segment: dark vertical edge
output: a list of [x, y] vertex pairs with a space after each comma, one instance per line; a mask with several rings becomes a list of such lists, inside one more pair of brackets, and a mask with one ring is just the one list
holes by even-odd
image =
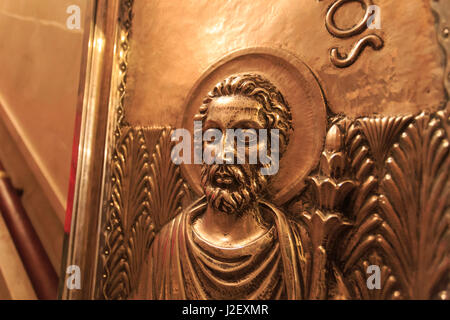
[[57, 295], [58, 281], [58, 276], [32, 224], [23, 207], [19, 197], [4, 169], [0, 161], [0, 199], [0, 211], [23, 263], [30, 280], [38, 298], [46, 300], [56, 299]]

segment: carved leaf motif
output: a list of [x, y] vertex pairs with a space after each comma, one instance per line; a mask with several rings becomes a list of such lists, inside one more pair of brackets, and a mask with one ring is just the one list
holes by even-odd
[[[178, 167], [171, 162], [170, 155], [173, 144], [170, 140], [170, 128], [123, 128], [115, 153], [112, 166], [112, 186], [110, 207], [108, 213], [105, 235], [105, 245], [103, 253], [104, 263], [104, 277], [103, 294], [106, 299], [126, 299], [137, 286], [142, 266], [156, 232], [167, 222], [181, 211], [181, 202], [185, 192], [185, 186]], [[148, 150], [153, 147], [151, 159]]]
[[343, 142], [341, 130], [337, 125], [333, 125], [327, 133], [325, 144], [325, 149], [322, 153], [320, 161], [318, 174], [308, 178], [308, 180], [313, 200], [316, 206], [316, 210], [305, 211], [299, 216], [307, 231], [307, 237], [302, 237], [307, 247], [306, 251], [309, 256], [308, 268], [305, 269], [307, 277], [304, 282], [305, 284], [305, 298], [310, 299], [324, 299], [328, 297], [327, 279], [329, 275], [327, 269], [329, 253], [333, 251], [337, 235], [349, 225], [341, 211], [342, 204], [347, 195], [351, 193], [355, 186], [354, 181], [348, 179], [343, 175], [346, 163], [344, 155], [341, 151]]
[[[438, 294], [437, 290], [444, 290], [449, 281], [448, 276], [450, 272], [449, 201], [450, 190], [449, 179], [449, 141], [446, 132], [448, 128], [448, 117], [447, 112], [441, 112], [439, 117], [433, 117], [427, 114], [422, 114], [416, 117], [414, 123], [410, 124], [392, 150], [391, 155], [385, 162], [387, 171], [381, 184], [382, 194], [380, 198], [380, 204], [385, 221], [382, 231], [377, 240], [385, 252], [390, 263], [402, 285], [408, 298], [415, 299], [428, 299], [434, 297]], [[442, 291], [441, 296], [446, 294]]]
[[150, 184], [150, 203], [151, 209], [155, 222], [156, 229], [158, 230], [172, 218], [181, 212], [182, 208], [181, 203], [182, 199], [185, 194], [185, 188], [183, 180], [180, 173], [180, 167], [174, 164], [171, 159], [171, 151], [174, 144], [170, 139], [171, 133], [171, 129], [165, 128], [160, 132], [160, 137], [153, 154], [150, 169], [149, 186]]
[[[333, 271], [335, 286], [328, 289], [333, 298], [386, 299], [448, 297], [450, 267], [449, 204], [449, 119], [447, 111], [440, 111], [432, 116], [424, 114], [418, 116], [362, 118], [355, 121], [344, 119], [335, 120], [329, 132], [319, 171], [321, 177], [311, 177], [313, 198], [316, 207], [335, 212], [338, 207], [334, 206], [334, 193], [324, 187], [323, 181], [349, 179], [357, 183], [357, 190], [345, 202], [342, 207], [344, 217], [353, 225], [350, 231], [337, 246], [337, 267], [328, 265]], [[301, 217], [308, 233], [313, 248], [323, 248], [323, 234], [317, 232], [320, 228], [308, 222], [308, 211]], [[368, 278], [367, 269], [370, 265], [378, 265], [381, 271], [381, 289], [370, 290], [366, 282]], [[322, 254], [331, 257], [331, 253], [328, 247]], [[333, 161], [338, 154], [346, 161]], [[316, 257], [313, 250], [309, 255], [313, 262]], [[339, 132], [343, 135], [341, 140]]]
[[[382, 259], [379, 255], [376, 250], [372, 250], [365, 259], [361, 261], [353, 271], [353, 278], [350, 280], [353, 285], [354, 298], [367, 300], [382, 299], [399, 299], [401, 296], [401, 292], [396, 290], [397, 286], [396, 278], [392, 274], [391, 269], [385, 265]], [[367, 283], [368, 275], [366, 272], [370, 265], [380, 266], [380, 289], [369, 289]]]
[[[357, 254], [359, 250], [355, 250], [359, 244], [371, 242], [366, 238], [364, 239], [377, 224], [377, 218], [372, 216], [376, 213], [377, 198], [375, 194], [375, 189], [377, 185], [377, 180], [374, 175], [374, 162], [369, 155], [369, 147], [366, 142], [361, 133], [360, 126], [356, 123], [352, 123], [349, 127], [346, 136], [346, 141], [348, 152], [348, 157], [350, 161], [350, 170], [354, 173], [356, 181], [359, 181], [359, 186], [351, 202], [353, 204], [350, 213], [351, 218], [354, 219], [354, 229], [355, 231], [346, 247], [343, 258], [346, 262], [359, 259], [359, 254]], [[348, 267], [352, 263], [347, 263]]]
[[136, 245], [136, 231], [143, 227], [151, 229], [151, 219], [149, 215], [148, 185], [147, 178], [149, 171], [149, 156], [142, 131], [124, 127], [122, 136], [118, 142], [114, 156], [112, 168], [112, 187], [109, 214], [105, 233], [104, 268], [107, 280], [103, 288], [104, 296], [108, 299], [122, 299], [127, 297], [134, 283], [130, 277], [136, 267], [135, 254], [143, 249]]
[[[372, 299], [393, 297], [392, 286], [382, 286], [381, 290], [374, 291], [368, 290], [366, 282], [367, 277], [366, 270], [370, 260], [376, 260], [382, 271], [382, 276], [390, 275], [390, 269], [384, 265], [382, 259], [377, 255], [376, 242], [376, 233], [383, 221], [379, 214], [378, 201], [378, 182], [376, 161], [383, 156], [383, 148], [387, 149], [398, 134], [402, 121], [386, 118], [371, 119], [365, 118], [354, 122], [346, 119], [342, 121], [341, 125], [346, 133], [345, 142], [349, 164], [348, 171], [353, 173], [355, 179], [358, 183], [358, 188], [349, 202], [348, 214], [353, 223], [353, 227], [351, 231], [343, 240], [338, 253], [344, 277], [340, 286], [345, 291], [353, 298], [364, 299]], [[370, 155], [375, 156], [373, 160]], [[396, 279], [389, 279], [390, 282]]]
[[358, 125], [360, 126], [361, 130], [368, 142], [370, 149], [370, 151], [376, 163], [383, 167], [385, 158], [391, 147], [398, 135], [412, 119], [411, 115], [403, 117], [387, 117], [365, 118], [358, 120]]

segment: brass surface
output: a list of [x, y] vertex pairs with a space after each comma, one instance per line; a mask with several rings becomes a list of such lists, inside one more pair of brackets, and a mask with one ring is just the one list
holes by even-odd
[[[448, 299], [450, 292], [449, 186], [450, 120], [447, 107], [446, 76], [448, 39], [445, 35], [447, 8], [424, 0], [408, 2], [407, 10], [396, 1], [280, 1], [274, 2], [201, 1], [194, 3], [137, 1], [98, 2], [96, 24], [90, 41], [97, 44], [100, 38], [110, 51], [90, 51], [93, 58], [100, 53], [101, 61], [91, 60], [87, 65], [103, 72], [85, 83], [85, 107], [96, 115], [84, 119], [86, 140], [81, 145], [85, 153], [77, 178], [78, 202], [75, 207], [68, 264], [83, 264], [87, 291], [65, 292], [64, 298], [131, 299]], [[171, 160], [173, 129], [186, 128], [192, 133], [193, 120], [201, 120], [205, 128], [218, 128], [222, 131], [243, 122], [256, 128], [280, 128], [283, 133], [279, 173], [265, 178], [257, 173], [262, 164], [203, 165], [175, 165]], [[381, 6], [382, 29], [366, 29], [367, 6], [373, 3]], [[367, 269], [371, 264], [381, 267], [381, 289], [370, 290], [367, 284]], [[88, 125], [96, 126], [97, 141]]]
[[[441, 66], [442, 58], [436, 35], [435, 21], [430, 7], [432, 0], [407, 1], [389, 0], [374, 1], [381, 8], [381, 30], [366, 30], [358, 35], [342, 38], [334, 37], [326, 27], [326, 19], [330, 6], [337, 1], [321, 1], [263, 0], [256, 2], [202, 0], [186, 4], [176, 1], [134, 1], [133, 33], [128, 74], [127, 115], [129, 123], [139, 125], [159, 125], [164, 122], [178, 128], [180, 117], [184, 114], [183, 104], [190, 90], [209, 67], [231, 52], [252, 47], [267, 47], [285, 50], [298, 57], [314, 71], [326, 95], [328, 104], [332, 111], [353, 117], [378, 113], [393, 115], [418, 112], [423, 109], [434, 110], [444, 98], [442, 88], [443, 70]], [[357, 41], [373, 33], [383, 39], [384, 47], [376, 52], [369, 47], [365, 49], [355, 63], [346, 68], [338, 68], [330, 62], [330, 49], [337, 48], [342, 55], [351, 51]], [[361, 20], [365, 13], [359, 2], [348, 1], [336, 10], [335, 19], [337, 27], [344, 29], [350, 28]]]
[[4, 179], [9, 177], [8, 176], [6, 172], [2, 170], [0, 170], [0, 179]]

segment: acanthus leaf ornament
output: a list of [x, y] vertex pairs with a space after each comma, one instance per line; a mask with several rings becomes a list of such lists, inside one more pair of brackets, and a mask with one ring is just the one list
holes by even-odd
[[111, 182], [112, 182], [111, 199], [107, 210], [108, 214], [104, 233], [105, 243], [102, 256], [104, 269], [103, 277], [104, 281], [103, 288], [103, 296], [108, 299], [122, 299], [127, 298], [135, 282], [134, 270], [139, 266], [139, 251], [145, 250], [147, 241], [135, 241], [136, 232], [143, 228], [146, 234], [151, 235], [154, 228], [152, 219], [149, 215], [148, 185], [147, 178], [149, 174], [149, 155], [144, 140], [142, 131], [124, 127], [113, 157]]
[[322, 153], [319, 165], [319, 173], [307, 179], [311, 187], [312, 200], [316, 207], [301, 214], [300, 218], [306, 227], [309, 238], [309, 250], [311, 253], [312, 266], [309, 276], [310, 277], [308, 294], [307, 298], [312, 299], [326, 299], [329, 295], [328, 285], [325, 284], [330, 282], [330, 274], [326, 270], [329, 266], [329, 254], [334, 251], [337, 237], [343, 230], [351, 225], [343, 213], [342, 208], [343, 203], [346, 198], [356, 187], [356, 183], [352, 180], [348, 179], [344, 176], [346, 164], [346, 160], [343, 153], [343, 139], [341, 131], [337, 125], [333, 125], [326, 136], [325, 145], [325, 149]]
[[449, 296], [448, 287], [450, 268], [449, 200], [450, 196], [449, 170], [450, 166], [448, 129], [449, 125], [448, 111], [444, 110], [434, 115], [423, 113], [415, 117], [414, 123], [410, 124], [402, 134], [399, 141], [393, 145], [390, 155], [385, 161], [386, 171], [381, 184], [380, 207], [386, 222], [378, 239], [379, 244], [388, 255], [388, 259], [401, 283], [407, 298], [413, 299], [444, 298]]
[[[180, 169], [170, 161], [170, 154], [173, 144], [170, 140], [171, 128], [139, 128], [123, 127], [112, 163], [112, 187], [110, 205], [107, 209], [108, 214], [104, 228], [105, 244], [102, 252], [103, 260], [103, 297], [107, 299], [127, 299], [138, 286], [138, 281], [145, 256], [154, 238], [155, 234], [161, 227], [181, 210], [181, 203], [186, 194], [185, 186], [180, 174]], [[152, 154], [148, 151], [153, 149]]]

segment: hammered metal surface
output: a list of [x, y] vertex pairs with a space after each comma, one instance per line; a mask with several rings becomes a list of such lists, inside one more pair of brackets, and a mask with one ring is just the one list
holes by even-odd
[[[329, 6], [335, 1], [261, 1], [255, 2], [203, 0], [191, 3], [183, 3], [163, 1], [134, 1], [134, 24], [140, 27], [133, 29], [132, 50], [130, 58], [128, 106], [130, 123], [145, 125], [168, 123], [175, 127], [183, 111], [182, 107], [189, 91], [196, 81], [208, 67], [230, 52], [251, 47], [270, 47], [284, 49], [301, 58], [316, 74], [323, 88], [330, 107], [334, 112], [343, 112], [350, 117], [380, 113], [392, 115], [436, 108], [443, 99], [441, 58], [429, 0], [408, 1], [386, 0], [375, 2], [381, 7], [381, 30], [366, 30], [361, 36], [375, 33], [383, 39], [385, 47], [377, 52], [368, 47], [350, 68], [340, 69], [330, 63], [330, 49], [336, 47], [347, 53], [361, 37], [355, 36], [345, 39], [333, 37], [324, 26]], [[343, 4], [336, 14], [336, 24], [342, 28], [350, 26], [364, 16], [364, 11], [358, 3]]]

